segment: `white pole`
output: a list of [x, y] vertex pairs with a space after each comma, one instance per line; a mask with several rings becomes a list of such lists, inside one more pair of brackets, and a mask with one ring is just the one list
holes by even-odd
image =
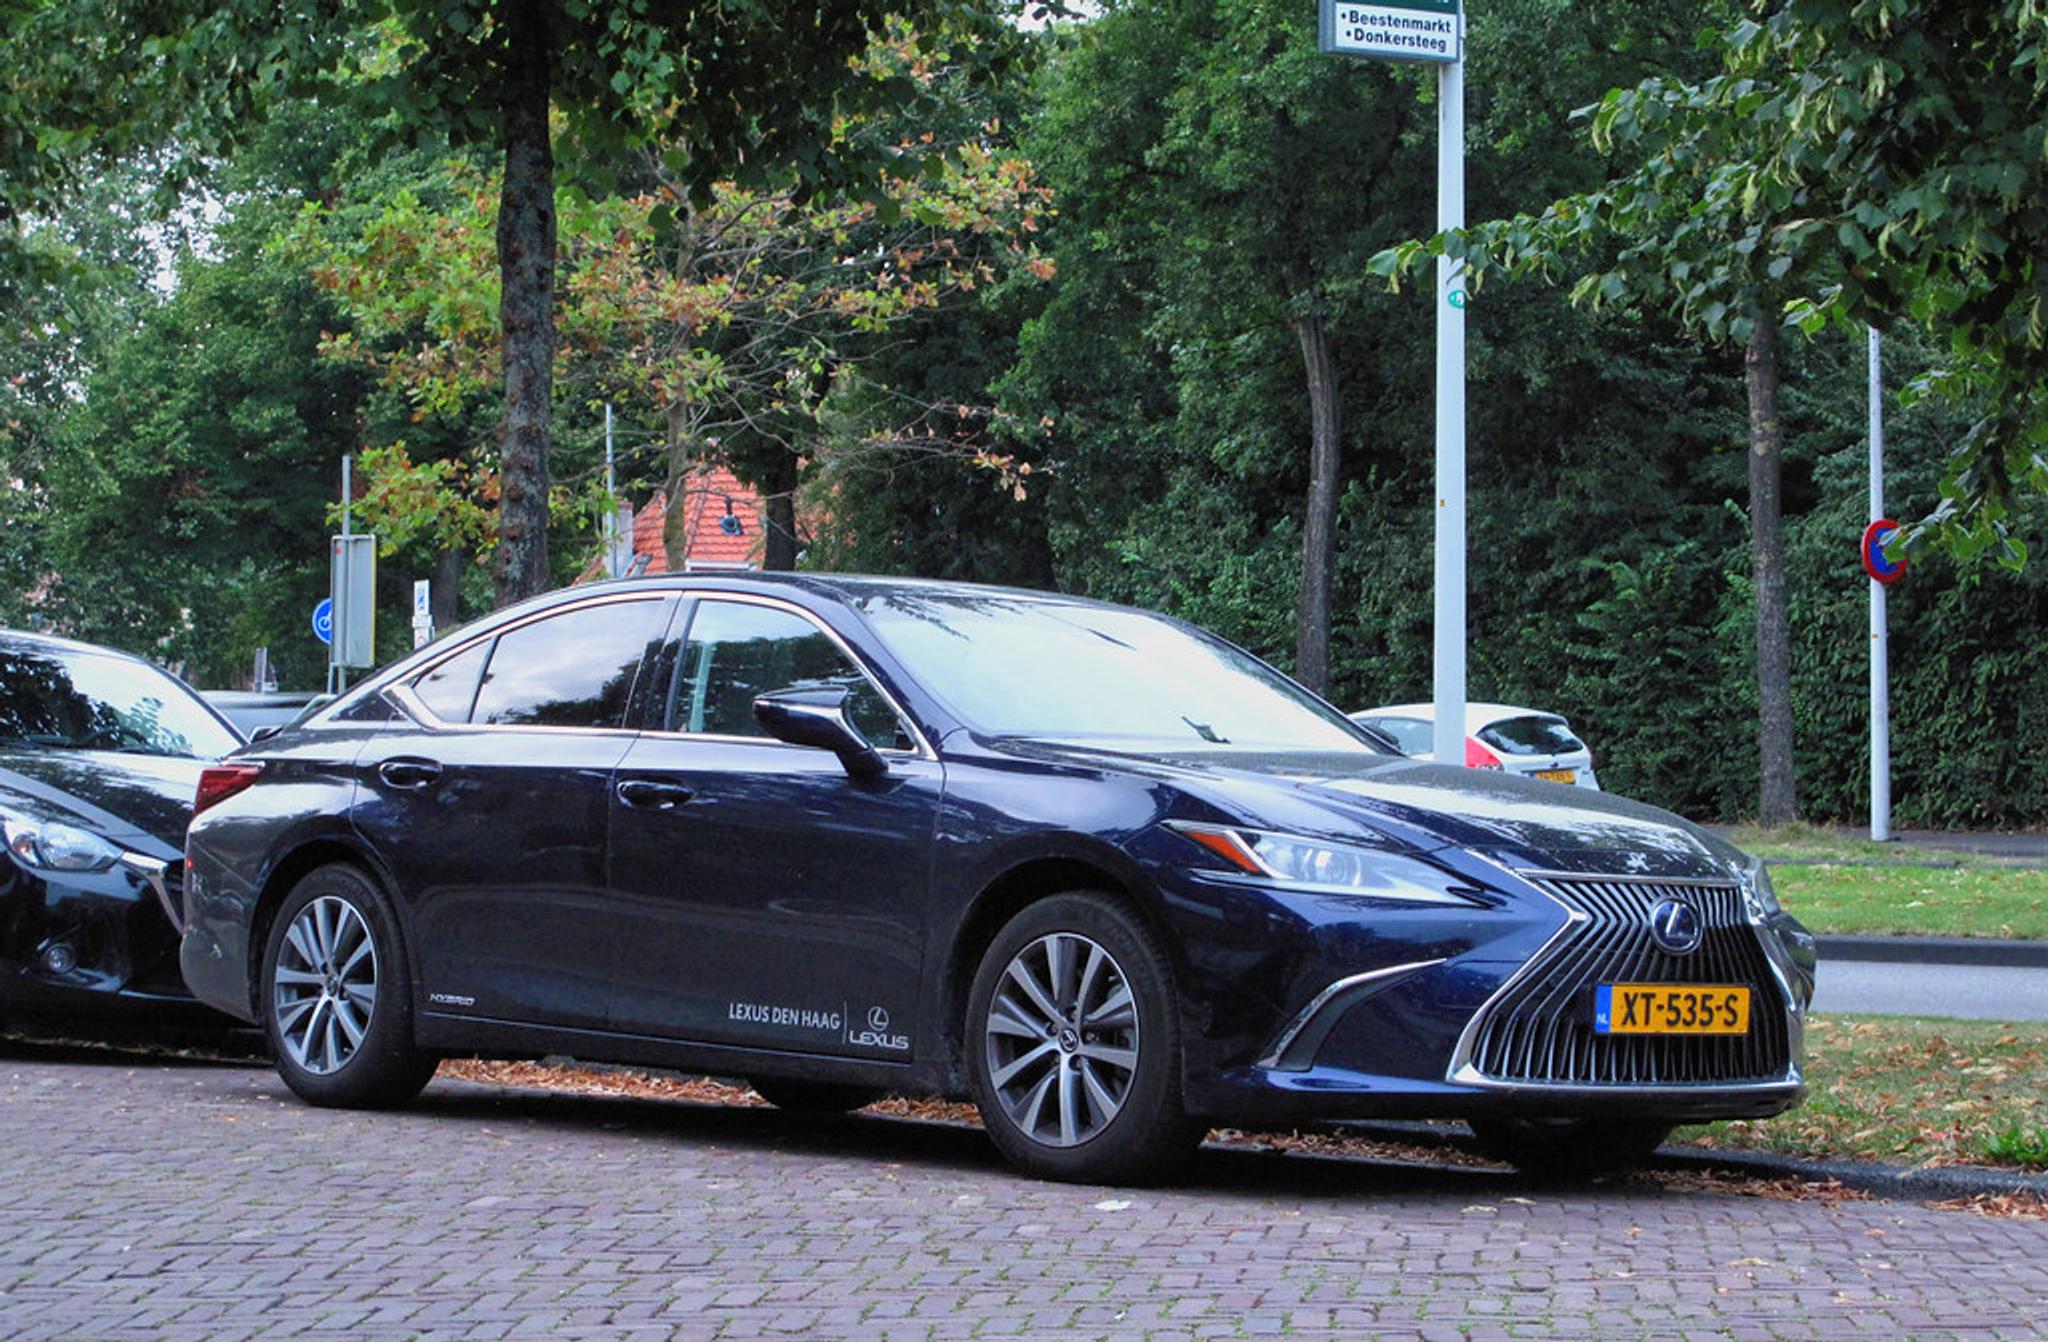
[[[1891, 840], [1890, 751], [1887, 613], [1885, 585], [1873, 579], [1870, 583], [1870, 711], [1871, 733], [1870, 780], [1871, 807], [1870, 838], [1876, 842]], [[1874, 326], [1868, 330], [1869, 518], [1874, 522], [1884, 517], [1881, 337]]]
[[[1462, 280], [1463, 265], [1446, 256], [1437, 261], [1436, 434], [1436, 497], [1434, 625], [1434, 754], [1439, 763], [1462, 766], [1465, 760], [1466, 674], [1466, 513], [1465, 296]], [[1464, 227], [1464, 87], [1462, 58], [1439, 66], [1438, 231], [1443, 232]]]

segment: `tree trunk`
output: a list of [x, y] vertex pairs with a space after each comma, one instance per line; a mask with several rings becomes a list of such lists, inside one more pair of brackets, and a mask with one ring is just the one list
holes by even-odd
[[663, 543], [666, 566], [671, 573], [685, 570], [689, 536], [686, 504], [687, 478], [691, 463], [687, 401], [673, 398], [664, 409], [667, 467], [663, 532]]
[[1756, 670], [1759, 701], [1758, 737], [1761, 774], [1759, 819], [1765, 826], [1787, 824], [1797, 819], [1797, 807], [1784, 537], [1781, 513], [1781, 429], [1777, 405], [1780, 377], [1773, 315], [1767, 310], [1760, 313], [1745, 356], [1750, 423], [1750, 501], [1756, 617]]
[[794, 503], [799, 474], [797, 458], [785, 452], [779, 457], [764, 494], [762, 520], [764, 531], [763, 567], [767, 571], [788, 571], [794, 569], [800, 547], [795, 518]]
[[553, 321], [556, 237], [553, 163], [548, 123], [552, 48], [544, 0], [513, 0], [503, 7], [507, 56], [503, 76], [502, 103], [505, 164], [497, 231], [497, 248], [502, 282], [501, 309], [505, 400], [501, 430], [501, 498], [495, 593], [499, 607], [544, 590], [550, 585], [547, 543], [552, 382], [555, 335]]
[[1311, 414], [1310, 478], [1305, 519], [1302, 573], [1297, 620], [1296, 678], [1320, 695], [1329, 692], [1330, 613], [1338, 501], [1340, 406], [1323, 314], [1318, 309], [1293, 321], [1304, 359]]
[[461, 579], [472, 558], [469, 548], [457, 546], [442, 551], [438, 556], [430, 584], [430, 614], [437, 635], [453, 629], [460, 623], [459, 592]]

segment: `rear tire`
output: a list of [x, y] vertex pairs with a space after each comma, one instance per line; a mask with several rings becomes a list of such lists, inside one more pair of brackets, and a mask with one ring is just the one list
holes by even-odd
[[1546, 1177], [1586, 1176], [1635, 1168], [1646, 1163], [1668, 1137], [1675, 1125], [1656, 1119], [1555, 1118], [1492, 1118], [1469, 1120], [1477, 1148], [1484, 1156], [1512, 1164], [1528, 1174]]
[[881, 1092], [869, 1088], [846, 1084], [763, 1077], [749, 1081], [754, 1090], [778, 1109], [799, 1115], [825, 1117], [844, 1114], [863, 1108], [881, 1098]]
[[1072, 1182], [1141, 1183], [1156, 1180], [1182, 1164], [1199, 1145], [1205, 1127], [1190, 1120], [1183, 1107], [1179, 1009], [1169, 958], [1151, 930], [1119, 900], [1097, 892], [1079, 891], [1052, 896], [1025, 908], [1001, 930], [987, 949], [970, 991], [964, 1044], [976, 1099], [989, 1136], [1008, 1159], [1039, 1177]]
[[260, 997], [266, 1033], [281, 1077], [300, 1098], [322, 1107], [366, 1108], [398, 1106], [412, 1100], [433, 1076], [438, 1061], [413, 1043], [412, 984], [394, 913], [382, 891], [362, 870], [345, 864], [331, 864], [307, 874], [288, 895], [272, 923], [263, 962]]

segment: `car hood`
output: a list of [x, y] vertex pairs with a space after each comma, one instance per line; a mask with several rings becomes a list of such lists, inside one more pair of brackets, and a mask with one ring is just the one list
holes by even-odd
[[1248, 824], [1339, 836], [1356, 824], [1417, 851], [1463, 848], [1520, 869], [1673, 877], [1725, 877], [1739, 873], [1745, 859], [1739, 851], [1710, 833], [1662, 809], [1606, 793], [1485, 770], [1459, 768], [1364, 752], [1264, 753], [1242, 750], [1169, 750], [1032, 743], [1033, 752], [1170, 779]]
[[199, 775], [208, 762], [198, 759], [106, 752], [0, 747], [0, 806], [87, 828], [114, 842], [166, 861], [181, 855]]

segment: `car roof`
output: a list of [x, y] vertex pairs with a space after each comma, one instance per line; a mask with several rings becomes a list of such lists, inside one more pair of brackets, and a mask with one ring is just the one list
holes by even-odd
[[22, 649], [35, 648], [101, 655], [151, 665], [146, 659], [122, 650], [75, 639], [29, 631], [0, 628], [0, 649]]
[[[1466, 709], [1466, 727], [1469, 735], [1501, 721], [1524, 717], [1532, 717], [1567, 722], [1562, 714], [1544, 710], [1486, 702], [1468, 702]], [[1350, 714], [1353, 718], [1402, 717], [1434, 723], [1434, 705], [1428, 701], [1364, 709]]]
[[713, 569], [644, 575], [562, 588], [555, 594], [568, 598], [610, 590], [643, 590], [652, 587], [668, 590], [774, 591], [791, 589], [848, 600], [896, 595], [953, 596], [969, 595], [1107, 607], [1115, 604], [1059, 592], [960, 581], [882, 575]]

